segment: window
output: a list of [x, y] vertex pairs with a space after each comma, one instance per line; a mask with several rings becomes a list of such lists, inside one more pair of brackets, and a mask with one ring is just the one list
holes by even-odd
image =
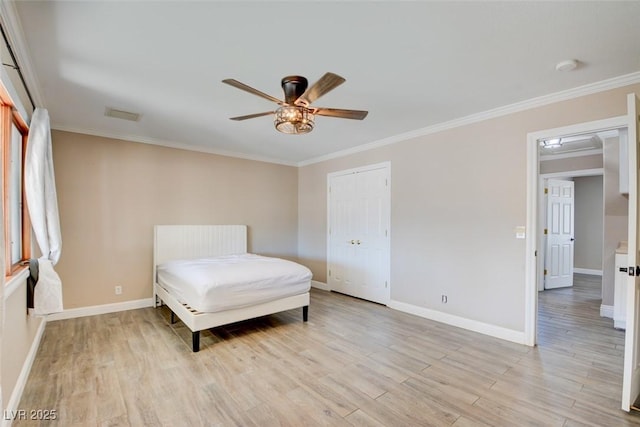
[[5, 262], [6, 268], [5, 275], [9, 276], [15, 273], [21, 266], [21, 262], [30, 257], [30, 225], [24, 195], [24, 157], [25, 157], [28, 128], [23, 119], [14, 111], [12, 102], [7, 96], [5, 90], [0, 90], [0, 138], [2, 146], [2, 192], [4, 207]]
[[11, 264], [19, 263], [22, 259], [22, 210], [23, 206], [22, 199], [23, 175], [22, 160], [23, 156], [22, 143], [23, 136], [18, 130], [16, 126], [12, 122], [11, 129], [10, 154], [9, 181], [9, 192], [8, 203], [10, 211], [9, 215], [10, 221], [9, 240], [10, 248]]

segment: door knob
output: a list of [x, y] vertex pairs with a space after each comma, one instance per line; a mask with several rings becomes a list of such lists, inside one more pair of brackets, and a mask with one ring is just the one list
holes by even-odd
[[353, 245], [355, 242], [356, 241], [352, 239], [352, 240], [346, 242], [351, 244]]
[[570, 241], [575, 241], [575, 238], [571, 237], [573, 238], [570, 238]]
[[355, 242], [359, 245], [362, 243], [360, 242], [362, 241], [358, 240]]

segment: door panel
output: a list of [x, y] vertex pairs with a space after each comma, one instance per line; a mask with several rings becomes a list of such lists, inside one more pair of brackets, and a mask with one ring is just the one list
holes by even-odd
[[568, 287], [573, 285], [574, 245], [574, 181], [554, 180], [550, 179], [547, 183], [548, 192], [547, 205], [547, 243], [545, 265], [546, 272], [545, 279], [545, 289], [550, 289], [562, 287]]
[[331, 241], [330, 252], [334, 254], [334, 261], [330, 273], [333, 286], [337, 288], [344, 288], [350, 285], [350, 277], [347, 276], [345, 271], [346, 265], [345, 261], [351, 257], [352, 248], [346, 241], [347, 237], [353, 233], [352, 229], [353, 225], [351, 221], [352, 216], [351, 213], [354, 209], [353, 202], [349, 199], [352, 183], [344, 177], [336, 177], [335, 188], [332, 195], [332, 207], [330, 211], [329, 223], [331, 224], [330, 232], [334, 237]]
[[[625, 346], [622, 397], [622, 409], [626, 411], [630, 410], [640, 394], [640, 367], [638, 363], [640, 352], [640, 341], [639, 337], [640, 327], [640, 275], [628, 276], [627, 291]], [[635, 94], [628, 94], [628, 116], [629, 120], [628, 131], [629, 181], [629, 188], [628, 257], [630, 270], [636, 270], [636, 266], [640, 265], [640, 257], [638, 253], [638, 243], [640, 239], [640, 217], [638, 213], [638, 206], [640, 186], [638, 180], [640, 176], [638, 172], [638, 155], [640, 151], [639, 130], [640, 126], [638, 115], [640, 111], [640, 102]]]

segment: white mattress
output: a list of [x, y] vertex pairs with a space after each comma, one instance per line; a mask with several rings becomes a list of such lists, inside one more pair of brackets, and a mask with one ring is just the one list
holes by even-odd
[[157, 266], [157, 283], [162, 286], [181, 302], [201, 312], [215, 312], [245, 307], [286, 297], [305, 293], [309, 291], [312, 274], [308, 268], [292, 261], [246, 253], [207, 258], [168, 261]]

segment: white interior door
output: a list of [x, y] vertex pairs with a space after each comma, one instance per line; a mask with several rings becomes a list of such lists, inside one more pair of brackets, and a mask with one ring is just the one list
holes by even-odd
[[545, 278], [544, 285], [545, 289], [552, 289], [562, 287], [568, 287], [573, 285], [574, 254], [574, 215], [575, 202], [573, 181], [555, 180], [549, 179], [547, 183], [547, 220], [546, 235], [547, 239], [545, 255]]
[[338, 175], [330, 178], [329, 183], [329, 195], [328, 199], [329, 213], [328, 222], [329, 226], [328, 263], [328, 284], [331, 289], [341, 292], [345, 292], [353, 286], [354, 277], [353, 267], [356, 257], [354, 244], [355, 240], [355, 218], [357, 214], [356, 199], [352, 196], [356, 193], [355, 182], [351, 175]]
[[389, 164], [385, 164], [342, 173], [330, 174], [329, 179], [328, 208], [329, 208], [328, 285], [333, 290], [368, 300], [384, 304], [388, 303], [390, 296], [389, 282], [390, 264], [389, 228], [390, 222], [390, 203]]
[[638, 362], [640, 351], [640, 341], [639, 337], [640, 327], [640, 278], [638, 268], [640, 261], [638, 253], [638, 247], [640, 227], [638, 211], [639, 191], [638, 155], [640, 151], [639, 130], [639, 122], [640, 102], [635, 94], [629, 94], [628, 99], [628, 116], [629, 120], [628, 135], [629, 177], [629, 200], [628, 247], [629, 273], [627, 287], [626, 324], [622, 400], [622, 410], [629, 411], [636, 401], [640, 392], [640, 367]]

